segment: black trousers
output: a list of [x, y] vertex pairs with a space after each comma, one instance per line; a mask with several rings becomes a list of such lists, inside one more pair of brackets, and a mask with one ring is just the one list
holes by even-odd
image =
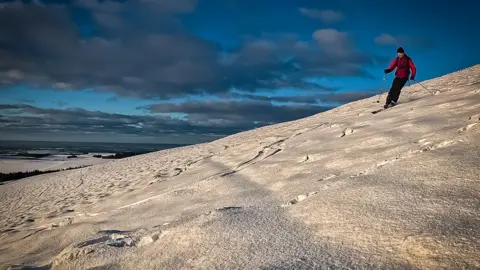
[[402, 89], [404, 87], [408, 80], [408, 77], [404, 78], [395, 77], [395, 78], [392, 83], [390, 90], [386, 99], [386, 104], [388, 104], [392, 101], [394, 101], [396, 104], [398, 100]]

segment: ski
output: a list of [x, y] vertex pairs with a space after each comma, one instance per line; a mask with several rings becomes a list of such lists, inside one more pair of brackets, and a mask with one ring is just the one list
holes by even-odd
[[371, 112], [372, 114], [376, 114], [382, 111], [386, 110], [390, 108], [392, 108], [398, 105], [399, 104], [392, 106], [388, 106], [387, 108], [383, 108], [383, 107], [377, 110]]

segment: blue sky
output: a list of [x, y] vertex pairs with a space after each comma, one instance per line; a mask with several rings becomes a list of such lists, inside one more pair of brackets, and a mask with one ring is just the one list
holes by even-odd
[[381, 91], [383, 72], [396, 55], [396, 48], [402, 45], [417, 65], [417, 81], [430, 79], [480, 63], [478, 28], [474, 23], [480, 4], [473, 1], [403, 1], [399, 4], [386, 1], [315, 1], [189, 0], [135, 1], [86, 0], [68, 1], [17, 1], [0, 1], [0, 111], [1, 137], [5, 139], [143, 142], [170, 143], [195, 143], [210, 140], [252, 128], [301, 118], [330, 109], [345, 103], [377, 94]]

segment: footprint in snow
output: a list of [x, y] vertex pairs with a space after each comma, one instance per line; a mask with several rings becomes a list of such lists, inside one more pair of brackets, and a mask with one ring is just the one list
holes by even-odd
[[346, 128], [343, 132], [341, 136], [339, 137], [343, 137], [351, 134], [355, 131], [351, 128]]
[[330, 174], [326, 176], [321, 178], [322, 179], [317, 180], [319, 181], [322, 181], [331, 179], [336, 177], [339, 175], [334, 174]]
[[304, 200], [313, 195], [317, 194], [316, 190], [307, 194], [298, 195], [298, 196], [286, 203], [281, 205], [283, 207], [285, 207], [296, 204]]
[[477, 114], [473, 115], [469, 117], [469, 121], [480, 121], [480, 114]]
[[158, 172], [155, 176], [155, 178], [168, 178], [173, 177], [178, 175], [184, 171], [184, 169], [180, 168], [174, 168], [173, 170], [171, 169], [165, 169]]
[[309, 156], [307, 154], [306, 156], [299, 158], [298, 161], [299, 163], [303, 163], [309, 160]]

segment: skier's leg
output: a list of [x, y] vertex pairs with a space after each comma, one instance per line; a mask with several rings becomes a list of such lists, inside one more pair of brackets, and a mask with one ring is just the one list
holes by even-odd
[[398, 86], [398, 82], [399, 78], [395, 77], [392, 83], [392, 85], [390, 89], [386, 99], [385, 106], [389, 105], [395, 96], [395, 94], [397, 90]]
[[388, 105], [391, 101], [391, 96], [390, 91], [387, 95], [385, 105]]
[[408, 78], [398, 78], [397, 83], [395, 89], [395, 90], [392, 95], [391, 100], [397, 103], [402, 89], [405, 85], [408, 80]]

